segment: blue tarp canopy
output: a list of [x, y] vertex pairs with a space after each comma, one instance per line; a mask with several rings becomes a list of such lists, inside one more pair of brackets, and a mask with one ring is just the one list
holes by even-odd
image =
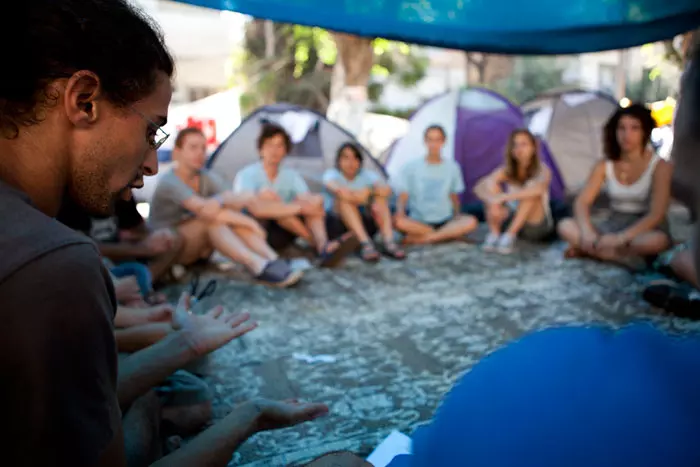
[[577, 53], [626, 48], [669, 38], [700, 26], [700, 0], [184, 0], [185, 3], [216, 9], [233, 11], [274, 21], [314, 26], [370, 37], [379, 37], [413, 43], [492, 53], [523, 54], [554, 54]]

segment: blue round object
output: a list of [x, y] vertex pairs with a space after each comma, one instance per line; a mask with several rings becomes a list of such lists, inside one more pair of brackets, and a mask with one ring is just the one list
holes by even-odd
[[396, 460], [390, 466], [431, 467], [454, 466], [477, 467], [667, 467], [700, 465], [700, 338], [670, 335], [648, 324], [634, 324], [618, 330], [600, 327], [572, 327], [554, 328], [531, 334], [487, 356], [460, 380], [447, 396], [430, 425], [418, 431], [414, 437], [413, 455]]

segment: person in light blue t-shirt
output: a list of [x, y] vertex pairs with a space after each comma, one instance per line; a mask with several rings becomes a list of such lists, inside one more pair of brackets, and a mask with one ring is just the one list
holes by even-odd
[[461, 214], [461, 204], [458, 195], [465, 190], [461, 169], [455, 161], [442, 159], [441, 152], [446, 136], [443, 128], [437, 125], [426, 128], [425, 139], [429, 154], [424, 158], [408, 163], [400, 173], [395, 183], [397, 194], [399, 195], [395, 217], [395, 227], [405, 235], [405, 244], [430, 244], [459, 239], [476, 229], [479, 223], [475, 217]]
[[344, 233], [348, 231], [353, 232], [360, 242], [361, 247], [360, 254], [363, 261], [374, 262], [380, 259], [379, 253], [371, 239], [379, 230], [383, 239], [382, 252], [393, 259], [405, 259], [405, 252], [395, 243], [389, 200], [392, 193], [390, 188], [379, 175], [362, 167], [363, 157], [361, 150], [353, 143], [346, 143], [339, 148], [336, 158], [336, 167], [329, 169], [324, 173], [323, 180], [325, 191], [325, 207], [327, 211], [327, 227], [329, 232]]
[[298, 172], [282, 165], [283, 160], [293, 146], [289, 135], [281, 126], [273, 124], [264, 124], [257, 142], [261, 160], [242, 169], [235, 177], [233, 187], [234, 193], [248, 195], [253, 198], [248, 204], [248, 212], [263, 224], [268, 233], [268, 242], [277, 249], [282, 249], [293, 244], [296, 238], [301, 238], [314, 247], [320, 259], [320, 267], [332, 267], [340, 263], [344, 257], [358, 247], [357, 238], [351, 233], [347, 233], [336, 239], [330, 240], [326, 228], [324, 201], [320, 194], [310, 193], [306, 182]]

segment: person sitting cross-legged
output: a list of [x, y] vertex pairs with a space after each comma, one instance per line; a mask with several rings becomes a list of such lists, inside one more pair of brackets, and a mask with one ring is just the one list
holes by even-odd
[[408, 244], [431, 244], [460, 239], [477, 228], [478, 222], [474, 216], [462, 214], [459, 194], [465, 190], [461, 169], [455, 161], [442, 158], [441, 153], [446, 137], [444, 129], [439, 126], [429, 126], [425, 132], [425, 140], [429, 154], [424, 158], [410, 162], [404, 167], [395, 183], [397, 187], [398, 201], [394, 220], [396, 229], [405, 235], [404, 242]]
[[[604, 127], [604, 145], [606, 159], [596, 164], [585, 186], [574, 203], [574, 219], [562, 219], [558, 225], [559, 234], [569, 245], [566, 257], [586, 256], [605, 261], [618, 262], [626, 258], [655, 256], [665, 250], [672, 244], [669, 226], [666, 216], [670, 201], [672, 165], [647, 149], [655, 122], [649, 110], [640, 104], [633, 104], [626, 108], [620, 108], [613, 114]], [[590, 208], [604, 187], [610, 200], [611, 211], [607, 218], [594, 224], [591, 219]]]
[[176, 165], [173, 170], [164, 174], [159, 181], [153, 197], [150, 221], [156, 228], [175, 228], [184, 241], [184, 245], [179, 262], [186, 265], [210, 256], [214, 250], [247, 268], [259, 283], [280, 287], [291, 286], [300, 280], [302, 272], [292, 271], [289, 265], [279, 257], [266, 241], [266, 233], [255, 219], [243, 213], [250, 200], [244, 196], [237, 196], [226, 189], [225, 183], [214, 174], [204, 168], [206, 153], [206, 138], [198, 128], [188, 128], [181, 131], [176, 137], [173, 155]]
[[[512, 251], [516, 236], [535, 241], [541, 241], [553, 233], [554, 225], [549, 206], [549, 188], [551, 180], [551, 171], [540, 160], [535, 137], [527, 130], [515, 130], [510, 136], [507, 147], [505, 163], [480, 180], [473, 191], [486, 205], [486, 216], [489, 233], [483, 245], [484, 250], [496, 250], [505, 254]], [[505, 192], [500, 188], [503, 184], [506, 188]], [[502, 233], [507, 222], [507, 229]]]
[[[151, 230], [137, 209], [137, 204], [130, 188], [115, 202], [113, 215], [105, 217], [93, 217], [70, 196], [65, 196], [56, 219], [65, 225], [90, 237], [97, 245], [102, 256], [114, 263], [110, 268], [116, 267], [125, 271], [129, 269], [146, 269], [133, 263], [140, 263], [147, 266], [145, 273], [149, 275], [149, 282], [162, 283], [174, 270], [183, 247], [183, 240], [177, 233], [170, 229]], [[124, 268], [119, 267], [126, 264]]]
[[360, 253], [363, 260], [370, 262], [379, 260], [379, 254], [371, 238], [379, 231], [383, 239], [382, 252], [393, 259], [405, 259], [405, 252], [395, 243], [389, 200], [392, 189], [374, 173], [363, 168], [363, 156], [361, 150], [353, 143], [346, 143], [339, 148], [336, 159], [336, 167], [328, 170], [324, 173], [323, 180], [325, 188], [328, 231], [332, 234], [343, 234], [349, 230], [359, 239], [361, 247]]
[[326, 227], [324, 204], [322, 195], [309, 192], [308, 186], [302, 176], [296, 171], [283, 165], [283, 161], [292, 148], [292, 144], [289, 134], [281, 126], [269, 123], [262, 126], [257, 143], [261, 162], [250, 164], [237, 173], [233, 185], [233, 190], [236, 195], [251, 197], [253, 201], [248, 204], [247, 211], [263, 224], [268, 233], [270, 243], [274, 248], [281, 250], [293, 244], [298, 237], [314, 247], [322, 267], [332, 267], [338, 265], [346, 255], [358, 248], [357, 238], [349, 232], [336, 239], [329, 239]]

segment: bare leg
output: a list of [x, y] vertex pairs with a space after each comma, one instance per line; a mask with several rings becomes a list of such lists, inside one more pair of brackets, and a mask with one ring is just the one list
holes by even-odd
[[371, 207], [373, 217], [379, 228], [381, 236], [385, 243], [390, 243], [394, 241], [394, 233], [391, 214], [387, 198], [382, 196], [377, 196]]
[[453, 219], [436, 231], [426, 236], [425, 239], [426, 243], [438, 243], [458, 239], [475, 230], [478, 226], [478, 221], [474, 216], [468, 215], [461, 215]]
[[308, 216], [304, 219], [307, 227], [311, 233], [312, 239], [312, 243], [320, 254], [322, 252], [328, 242], [328, 237], [325, 222], [325, 215], [318, 215], [316, 216]]
[[497, 237], [500, 236], [502, 227], [509, 214], [509, 209], [501, 204], [487, 204], [486, 211], [486, 220], [490, 233]]
[[688, 282], [697, 289], [700, 289], [700, 285], [694, 263], [692, 252], [688, 249], [677, 253], [671, 261], [670, 265], [674, 273], [680, 278]]
[[254, 252], [269, 261], [275, 260], [279, 258], [277, 254], [270, 246], [265, 238], [246, 228], [233, 228], [235, 234]]
[[407, 216], [395, 218], [395, 225], [396, 229], [405, 235], [403, 242], [408, 245], [415, 244], [424, 244], [426, 236], [434, 232], [434, 229], [430, 226]]
[[350, 231], [356, 236], [361, 243], [366, 243], [370, 242], [369, 236], [364, 226], [362, 217], [358, 206], [347, 201], [337, 200], [335, 204], [335, 208], [343, 223], [347, 228]]
[[154, 391], [150, 391], [134, 402], [127, 410], [122, 422], [126, 457], [128, 467], [147, 467], [162, 457], [160, 433], [161, 415], [160, 401]]
[[173, 265], [176, 264], [184, 248], [184, 240], [181, 235], [177, 235], [174, 244], [170, 250], [152, 259], [148, 265], [154, 282], [157, 282], [164, 274], [168, 272]]
[[209, 226], [208, 232], [210, 241], [215, 249], [232, 260], [243, 265], [256, 276], [260, 275], [268, 262], [266, 259], [250, 250], [242, 240], [234, 232], [229, 226], [222, 224], [213, 224]]
[[291, 216], [275, 220], [277, 224], [284, 229], [298, 237], [303, 239], [310, 244], [314, 244], [313, 236], [311, 232], [307, 226], [299, 217], [295, 216]]
[[541, 223], [546, 215], [542, 199], [538, 197], [539, 198], [530, 198], [520, 201], [513, 219], [508, 228], [507, 233], [508, 234], [515, 237], [518, 233], [526, 223], [535, 224]]
[[184, 223], [178, 227], [178, 234], [183, 238], [184, 245], [177, 260], [178, 263], [185, 265], [191, 264], [201, 259], [211, 256], [213, 248], [209, 239], [208, 230], [209, 226], [206, 222], [198, 219], [194, 219]]
[[212, 405], [211, 400], [205, 400], [200, 402], [178, 406], [167, 405], [162, 408], [162, 419], [171, 423], [175, 433], [168, 433], [180, 436], [190, 436], [196, 434], [212, 420]]
[[658, 254], [666, 250], [671, 246], [667, 235], [659, 231], [651, 231], [639, 235], [631, 241], [629, 247], [620, 253], [625, 256], [650, 256]]
[[581, 232], [575, 220], [571, 218], [565, 218], [560, 221], [557, 226], [557, 233], [564, 241], [568, 243], [571, 256], [576, 256], [576, 253], [580, 253], [579, 247], [581, 240]]

